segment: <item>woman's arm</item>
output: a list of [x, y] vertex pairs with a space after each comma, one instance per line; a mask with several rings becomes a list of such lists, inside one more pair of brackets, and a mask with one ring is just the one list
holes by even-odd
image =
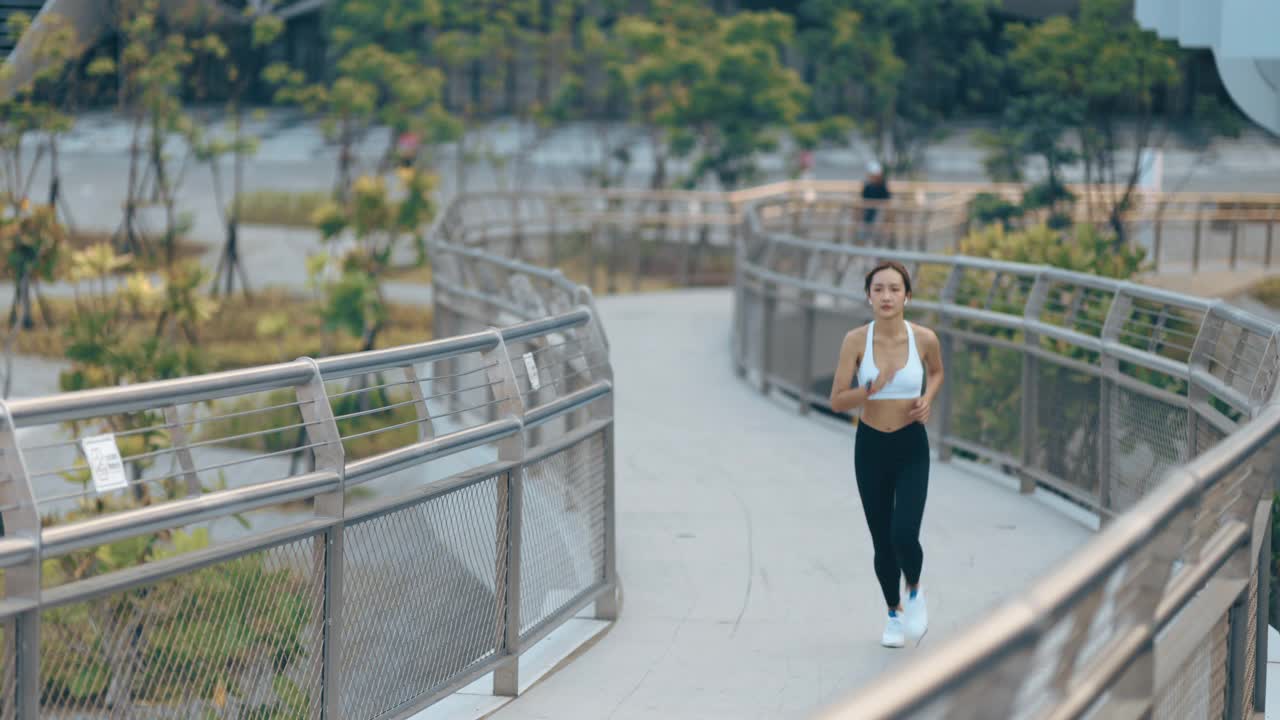
[[925, 368], [926, 382], [926, 389], [923, 396], [916, 402], [908, 414], [914, 420], [925, 422], [929, 419], [932, 402], [940, 390], [945, 380], [945, 370], [943, 366], [939, 339], [933, 331], [927, 328], [921, 328], [919, 335], [923, 340], [923, 363]]
[[858, 407], [865, 403], [870, 395], [882, 388], [891, 378], [893, 373], [881, 373], [872, 384], [870, 389], [862, 387], [851, 387], [856, 369], [858, 358], [858, 351], [865, 341], [865, 330], [860, 329], [848, 332], [843, 341], [829, 400], [832, 410], [838, 412], [845, 412]]

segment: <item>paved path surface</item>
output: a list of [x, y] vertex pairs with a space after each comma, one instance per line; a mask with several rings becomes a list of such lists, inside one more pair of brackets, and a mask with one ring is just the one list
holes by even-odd
[[925, 652], [1010, 593], [1023, 588], [1091, 535], [1084, 525], [993, 480], [944, 464], [935, 464], [924, 525], [925, 583], [931, 605], [932, 629], [920, 649], [890, 651], [877, 646], [885, 612], [872, 571], [871, 550], [852, 473], [852, 428], [833, 421], [803, 418], [781, 401], [762, 397], [732, 373], [728, 351], [732, 296], [723, 290], [601, 298], [600, 309], [610, 334], [616, 379], [618, 538], [624, 601], [620, 620], [599, 643], [493, 716], [505, 720], [544, 718], [799, 718], [917, 653]]

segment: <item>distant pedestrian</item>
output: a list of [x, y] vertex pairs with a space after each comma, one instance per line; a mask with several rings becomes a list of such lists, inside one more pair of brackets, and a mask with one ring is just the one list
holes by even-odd
[[891, 199], [892, 195], [885, 177], [883, 166], [878, 161], [873, 161], [867, 165], [867, 174], [862, 186], [861, 195], [865, 209], [863, 219], [864, 225], [869, 227], [874, 224], [881, 208]]

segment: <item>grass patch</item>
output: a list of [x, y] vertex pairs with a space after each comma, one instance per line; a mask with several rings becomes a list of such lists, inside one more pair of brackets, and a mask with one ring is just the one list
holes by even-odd
[[[139, 270], [149, 272], [165, 268], [164, 252], [160, 236], [146, 235], [145, 242], [152, 250], [152, 256], [140, 255], [134, 256], [130, 265], [120, 270], [117, 274], [127, 275]], [[113, 244], [113, 232], [99, 231], [79, 231], [68, 236], [69, 249], [73, 251], [83, 250], [96, 245], [105, 244]], [[174, 252], [176, 262], [201, 258], [209, 247], [186, 237], [177, 237]]]
[[[200, 346], [208, 372], [226, 370], [291, 360], [304, 355], [313, 357], [359, 351], [359, 339], [342, 333], [332, 333], [327, 346], [321, 333], [316, 301], [277, 290], [254, 293], [251, 300], [238, 295], [230, 299], [223, 299], [216, 314], [198, 329]], [[432, 309], [423, 307], [390, 304], [388, 324], [378, 336], [377, 347], [382, 348], [425, 341], [432, 337]], [[66, 339], [55, 323], [54, 327], [40, 327], [19, 333], [16, 344], [17, 353], [56, 358], [66, 356]], [[278, 336], [264, 337], [258, 334], [259, 323], [282, 314], [290, 320], [286, 330]], [[142, 335], [152, 332], [154, 318], [142, 317], [131, 322], [125, 331]], [[50, 300], [49, 305], [56, 319], [74, 313], [74, 304], [68, 300]]]
[[432, 268], [428, 263], [423, 265], [405, 266], [393, 268], [386, 273], [386, 277], [391, 280], [402, 282], [426, 284], [431, 284], [433, 276]]
[[1252, 287], [1248, 290], [1247, 294], [1264, 304], [1273, 309], [1280, 309], [1280, 275], [1263, 280]]
[[240, 207], [240, 219], [242, 223], [251, 224], [309, 228], [313, 226], [312, 219], [317, 209], [330, 200], [331, 196], [328, 191], [310, 191], [300, 192], [269, 190], [260, 190], [239, 195]]

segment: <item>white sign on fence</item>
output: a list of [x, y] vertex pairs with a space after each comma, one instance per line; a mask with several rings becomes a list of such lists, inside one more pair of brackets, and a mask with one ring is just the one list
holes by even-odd
[[80, 442], [90, 471], [93, 485], [96, 491], [101, 493], [128, 488], [123, 462], [113, 433], [82, 438]]
[[527, 352], [523, 354], [523, 358], [527, 373], [531, 389], [536, 390], [540, 389], [541, 383], [538, 369], [531, 352]]

